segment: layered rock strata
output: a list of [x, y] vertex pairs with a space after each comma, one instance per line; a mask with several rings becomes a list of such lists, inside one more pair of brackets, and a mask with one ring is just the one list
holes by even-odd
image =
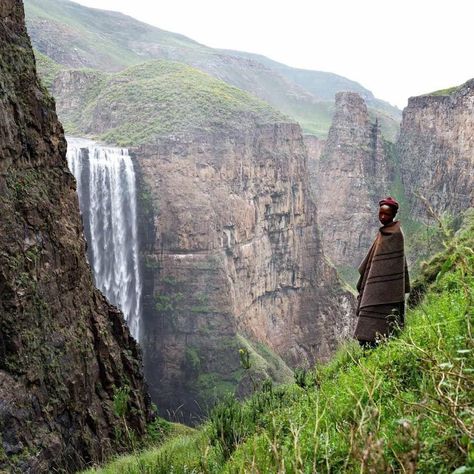
[[438, 93], [409, 98], [408, 106], [404, 111], [397, 148], [401, 166], [403, 183], [412, 207], [412, 215], [423, 220], [429, 220], [426, 207], [419, 195], [425, 197], [437, 213], [447, 212], [453, 216], [474, 204], [474, 78], [462, 86]]
[[377, 204], [379, 199], [389, 192], [390, 180], [390, 168], [384, 148], [383, 140], [378, 122], [371, 123], [365, 102], [358, 94], [350, 92], [336, 93], [336, 108], [332, 124], [325, 145], [313, 137], [305, 137], [309, 154], [312, 188], [318, 207], [318, 220], [321, 231], [324, 251], [337, 266], [343, 268], [356, 268], [364, 256], [372, 241], [378, 225], [377, 216]]
[[[34, 57], [25, 28], [22, 4], [15, 0], [3, 0], [0, 4], [0, 114], [2, 126], [0, 130], [0, 349], [0, 471], [5, 472], [73, 472], [92, 462], [102, 460], [123, 444], [126, 429], [142, 434], [150, 410], [140, 366], [140, 353], [124, 323], [122, 314], [107, 302], [100, 292], [94, 288], [86, 256], [74, 180], [68, 171], [65, 157], [66, 149], [62, 128], [57, 119], [53, 101], [38, 83], [35, 73]], [[124, 396], [123, 416], [119, 417], [113, 405], [118, 393]]]
[[159, 409], [173, 413], [179, 406], [184, 413], [196, 413], [206, 408], [202, 393], [209, 393], [209, 387], [233, 389], [243, 374], [239, 364], [239, 348], [249, 345], [256, 349], [253, 364], [262, 359], [274, 359], [268, 375], [276, 380], [286, 372], [285, 363], [290, 366], [307, 365], [329, 356], [341, 338], [351, 330], [352, 296], [342, 289], [334, 269], [325, 260], [317, 227], [315, 207], [308, 194], [306, 153], [299, 125], [281, 123], [254, 126], [231, 134], [195, 134], [164, 139], [136, 150], [136, 164], [141, 176], [142, 215], [145, 256], [143, 341], [146, 374]]

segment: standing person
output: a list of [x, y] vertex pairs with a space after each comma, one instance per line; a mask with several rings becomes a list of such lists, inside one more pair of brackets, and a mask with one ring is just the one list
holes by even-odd
[[397, 325], [401, 327], [404, 325], [405, 301], [405, 293], [410, 292], [409, 278], [404, 249], [404, 238], [399, 221], [393, 221], [400, 205], [391, 196], [379, 201], [379, 220], [382, 224], [376, 238], [359, 268], [360, 277], [357, 284], [358, 296], [357, 314], [358, 318], [355, 334], [355, 338], [364, 346], [375, 346], [380, 337], [389, 336]]

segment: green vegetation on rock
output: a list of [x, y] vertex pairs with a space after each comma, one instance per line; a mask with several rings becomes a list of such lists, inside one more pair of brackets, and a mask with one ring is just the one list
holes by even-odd
[[223, 133], [262, 124], [289, 120], [262, 101], [241, 90], [231, 86], [196, 69], [182, 64], [163, 60], [150, 62], [135, 66], [117, 74], [109, 75], [91, 70], [78, 71], [85, 86], [75, 88], [71, 92], [84, 106], [82, 110], [74, 109], [61, 115], [67, 132], [72, 133], [79, 131], [83, 134], [93, 130], [102, 130], [95, 138], [122, 146], [138, 145], [151, 141], [155, 137], [192, 132], [202, 133], [212, 131]]
[[451, 95], [460, 89], [463, 86], [454, 86], [456, 87], [452, 87], [440, 90], [428, 94], [426, 95], [437, 96], [447, 96]]
[[201, 362], [208, 358], [208, 354], [201, 354], [202, 349], [198, 347], [188, 346], [185, 353], [186, 366], [188, 371], [188, 383], [190, 391], [195, 391], [197, 400], [206, 412], [222, 399], [236, 394], [240, 397], [249, 395], [256, 387], [260, 387], [266, 381], [278, 384], [289, 383], [293, 377], [293, 373], [281, 358], [268, 347], [260, 343], [253, 343], [240, 334], [235, 337], [223, 338], [218, 344], [214, 351], [221, 357], [229, 357], [229, 352], [236, 355], [243, 350], [247, 353], [249, 362], [248, 367], [238, 366], [233, 370], [227, 373], [207, 371]]
[[63, 67], [51, 59], [47, 56], [36, 50], [34, 52], [36, 63], [37, 72], [42, 81], [44, 86], [49, 90], [51, 90], [53, 82], [58, 73]]
[[462, 89], [469, 84], [472, 80], [471, 78], [470, 80], [458, 86], [454, 86], [429, 93], [421, 95], [420, 97], [431, 96], [450, 96], [454, 94]]
[[238, 335], [239, 348], [247, 350], [250, 358], [250, 371], [257, 380], [263, 381], [269, 379], [279, 384], [287, 383], [292, 380], [293, 374], [291, 370], [281, 358], [267, 346], [262, 343], [253, 343], [242, 335]]
[[[349, 343], [342, 347], [329, 364], [317, 366], [309, 373], [299, 373], [296, 384], [276, 388], [266, 385], [242, 404], [229, 397], [213, 410], [207, 422], [192, 435], [173, 438], [159, 448], [123, 459], [124, 473], [163, 472], [187, 473], [192, 472], [223, 473], [256, 472], [407, 472], [434, 473], [471, 472], [474, 468], [473, 428], [474, 424], [474, 334], [474, 215], [470, 211], [466, 216], [465, 225], [444, 251], [427, 264], [423, 275], [414, 285], [422, 299], [418, 305], [408, 311], [406, 328], [397, 336], [385, 341], [376, 349], [363, 351], [356, 343]], [[112, 473], [116, 463], [94, 472]]]

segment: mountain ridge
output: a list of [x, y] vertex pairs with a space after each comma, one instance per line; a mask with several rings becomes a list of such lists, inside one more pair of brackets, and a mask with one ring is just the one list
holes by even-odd
[[[295, 80], [296, 70], [259, 55], [236, 51], [229, 54], [228, 50], [210, 48], [177, 33], [170, 33], [117, 12], [93, 9], [64, 0], [25, 0], [29, 34], [36, 49], [64, 67], [90, 67], [112, 72], [151, 59], [170, 59], [193, 66], [246, 91], [264, 100], [301, 124], [305, 132], [325, 137], [332, 118], [335, 91], [350, 90], [360, 93], [369, 100], [372, 115], [377, 116], [387, 137], [394, 141], [401, 115], [400, 111], [374, 99], [372, 93], [355, 82], [334, 74], [310, 70], [310, 74], [325, 78], [316, 82], [312, 79], [315, 89], [309, 91], [303, 80]], [[331, 85], [335, 79], [338, 85]]]
[[53, 94], [57, 97], [57, 103], [61, 118], [67, 133], [91, 136], [97, 139], [122, 146], [136, 146], [152, 141], [158, 137], [188, 134], [193, 131], [200, 133], [211, 130], [227, 131], [238, 130], [264, 123], [292, 121], [265, 102], [202, 71], [179, 62], [155, 60], [130, 67], [117, 73], [106, 73], [92, 69], [66, 70], [59, 73], [51, 86]]

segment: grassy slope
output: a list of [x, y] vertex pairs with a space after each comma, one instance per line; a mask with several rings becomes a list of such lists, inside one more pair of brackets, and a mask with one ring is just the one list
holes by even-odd
[[62, 66], [58, 64], [47, 56], [43, 54], [38, 51], [34, 51], [37, 71], [44, 85], [50, 90], [52, 86], [54, 80], [57, 75], [63, 68]]
[[349, 344], [342, 348], [331, 362], [299, 377], [299, 384], [260, 391], [242, 405], [229, 398], [215, 410], [206, 424], [191, 436], [171, 438], [160, 447], [141, 454], [122, 458], [95, 472], [112, 473], [268, 472], [392, 472], [449, 473], [458, 468], [458, 473], [474, 472], [474, 389], [474, 210], [466, 216], [466, 225], [453, 242], [424, 269], [423, 279], [414, 285], [415, 290], [428, 290], [420, 304], [407, 313], [407, 327], [402, 333], [374, 350], [364, 352], [355, 344]]
[[90, 77], [88, 89], [78, 89], [79, 100], [84, 106], [82, 110], [72, 110], [62, 114], [61, 118], [68, 133], [85, 133], [94, 134], [94, 130], [102, 130], [101, 134], [95, 134], [95, 138], [122, 146], [136, 145], [147, 142], [154, 137], [179, 133], [194, 130], [217, 130], [223, 133], [227, 130], [238, 129], [252, 125], [289, 120], [273, 109], [269, 105], [245, 92], [216, 79], [203, 72], [180, 63], [157, 60], [134, 66], [116, 74], [107, 74], [94, 71], [82, 71]]
[[213, 49], [199, 44], [181, 35], [161, 30], [120, 14], [87, 8], [65, 0], [25, 0], [26, 14], [34, 46], [42, 53], [49, 51], [52, 59], [68, 67], [91, 67], [111, 72], [151, 59], [168, 59], [185, 63], [205, 71], [266, 101], [301, 124], [304, 131], [320, 136], [326, 136], [332, 119], [334, 95], [338, 90], [355, 90], [370, 100], [371, 113], [379, 118], [385, 135], [393, 141], [398, 127], [400, 111], [374, 98], [370, 92], [355, 82], [334, 74], [316, 71], [301, 71], [272, 61], [262, 56]]
[[244, 57], [252, 58], [279, 72], [285, 77], [302, 87], [319, 99], [325, 101], [332, 101], [335, 95], [339, 91], [351, 91], [359, 93], [368, 104], [381, 112], [385, 112], [389, 116], [397, 120], [401, 120], [401, 111], [397, 108], [384, 101], [375, 98], [370, 91], [358, 83], [337, 74], [326, 72], [294, 68], [288, 66], [260, 55], [236, 51], [228, 51], [229, 54], [233, 54]]
[[470, 79], [464, 83], [458, 86], [455, 86], [425, 94], [422, 96], [449, 96], [455, 93], [464, 87], [466, 87], [468, 83], [471, 83], [474, 79], [474, 78]]
[[[295, 110], [291, 112], [287, 110], [283, 111], [295, 117], [301, 124], [305, 132], [314, 134], [318, 136], [324, 136], [329, 128], [332, 119], [334, 99], [336, 93], [340, 91], [351, 91], [360, 94], [366, 101], [372, 121], [378, 118], [382, 131], [386, 139], [394, 142], [399, 129], [399, 123], [401, 119], [401, 111], [397, 108], [382, 100], [375, 98], [371, 92], [356, 82], [333, 73], [293, 68], [260, 55], [230, 50], [226, 52], [240, 57], [252, 59], [261, 63], [285, 78], [291, 83], [310, 93], [313, 97], [318, 99], [317, 106], [314, 112], [317, 118], [312, 120], [311, 109]], [[320, 125], [319, 129], [314, 128], [316, 124]]]
[[157, 58], [154, 54], [139, 50], [131, 46], [131, 42], [140, 42], [154, 44], [170, 48], [184, 48], [191, 51], [195, 49], [207, 49], [185, 36], [166, 31], [150, 26], [119, 13], [89, 8], [67, 0], [25, 0], [25, 10], [28, 26], [40, 21], [66, 26], [66, 30], [59, 29], [54, 32], [59, 38], [50, 38], [51, 42], [57, 39], [68, 42], [70, 38], [66, 33], [73, 32], [73, 36], [79, 43], [68, 45], [79, 49], [85, 54], [84, 59], [87, 67], [87, 61], [94, 63], [94, 56], [99, 55], [107, 60], [98, 66], [107, 71], [112, 71], [143, 62], [143, 60]]

